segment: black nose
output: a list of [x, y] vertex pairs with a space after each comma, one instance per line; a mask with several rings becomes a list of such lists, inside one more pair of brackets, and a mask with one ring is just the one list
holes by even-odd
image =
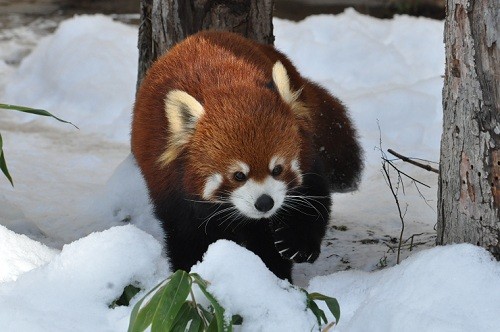
[[265, 194], [262, 194], [257, 200], [254, 205], [257, 210], [261, 212], [266, 212], [272, 209], [274, 205], [274, 201], [273, 200], [269, 195]]

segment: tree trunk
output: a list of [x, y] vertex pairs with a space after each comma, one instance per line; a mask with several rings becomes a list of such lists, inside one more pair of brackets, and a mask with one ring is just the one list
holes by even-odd
[[146, 72], [154, 60], [174, 45], [188, 36], [202, 30], [222, 30], [236, 32], [262, 43], [272, 44], [274, 41], [272, 19], [273, 0], [227, 0], [223, 1], [205, 0], [141, 0], [141, 22], [139, 30], [139, 56], [138, 87]]
[[447, 0], [445, 28], [446, 61], [445, 80], [443, 92], [443, 109], [444, 113], [438, 199], [438, 210], [437, 243], [442, 244], [466, 242], [476, 244], [489, 250], [496, 258], [500, 260], [500, 190], [499, 186], [500, 166], [500, 115], [499, 110], [500, 44], [499, 20], [500, 0]]

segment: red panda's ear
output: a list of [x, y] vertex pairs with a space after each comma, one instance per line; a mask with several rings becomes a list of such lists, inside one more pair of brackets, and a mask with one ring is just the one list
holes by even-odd
[[274, 83], [281, 97], [291, 108], [297, 117], [309, 117], [308, 111], [303, 102], [298, 99], [302, 91], [302, 88], [294, 92], [291, 86], [289, 77], [285, 67], [279, 60], [274, 65], [272, 69], [272, 75]]
[[184, 145], [188, 142], [192, 135], [200, 118], [204, 113], [203, 106], [193, 97], [184, 91], [178, 90], [172, 90], [167, 95], [165, 99], [165, 112], [168, 122], [168, 129], [170, 133], [169, 144], [164, 152], [158, 160], [164, 167], [177, 157]]

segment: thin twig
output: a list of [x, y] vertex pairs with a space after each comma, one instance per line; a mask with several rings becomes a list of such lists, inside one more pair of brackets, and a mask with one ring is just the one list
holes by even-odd
[[385, 174], [387, 182], [388, 182], [391, 192], [396, 203], [401, 223], [401, 232], [400, 232], [398, 248], [397, 253], [397, 264], [401, 263], [400, 262], [400, 257], [402, 241], [405, 226], [404, 219], [404, 215], [401, 209], [397, 193], [395, 192], [390, 178], [388, 169], [383, 164], [383, 170]]
[[382, 242], [382, 244], [386, 245], [389, 249], [388, 249], [387, 253], [389, 253], [389, 251], [392, 251], [390, 252], [395, 253], [395, 248], [390, 245], [386, 242]]
[[386, 158], [382, 157], [382, 159], [395, 169], [398, 173], [399, 177], [402, 174], [413, 181], [422, 185], [428, 188], [430, 188], [430, 186], [418, 180], [417, 180], [411, 176], [400, 170], [389, 160]]
[[426, 165], [418, 162], [400, 154], [391, 149], [386, 150], [393, 155], [397, 157], [403, 161], [414, 165], [429, 171], [439, 174], [439, 170], [434, 168], [429, 165]]

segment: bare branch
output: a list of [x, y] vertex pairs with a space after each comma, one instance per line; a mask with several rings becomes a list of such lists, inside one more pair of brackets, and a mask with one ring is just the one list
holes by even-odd
[[391, 149], [388, 149], [387, 151], [398, 158], [405, 162], [407, 162], [414, 165], [429, 171], [439, 174], [439, 170], [436, 169], [428, 165], [423, 164], [412, 159], [402, 155], [398, 153]]

